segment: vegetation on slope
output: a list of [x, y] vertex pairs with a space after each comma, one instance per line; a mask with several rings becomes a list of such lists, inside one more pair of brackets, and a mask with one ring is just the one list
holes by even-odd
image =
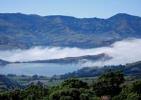
[[18, 13], [6, 13], [4, 14], [0, 14], [0, 49], [23, 48], [29, 48], [35, 46], [56, 46], [65, 47], [63, 46], [74, 47], [87, 48], [108, 45], [118, 40], [124, 39], [129, 37], [136, 38], [140, 38], [141, 36], [140, 31], [141, 33], [141, 18], [139, 17], [126, 14], [118, 14], [107, 19], [91, 18], [77, 18], [66, 16], [47, 16], [29, 15]]
[[94, 81], [90, 84], [81, 80], [74, 78], [68, 79], [56, 86], [51, 87], [45, 86], [41, 84], [36, 85], [32, 85], [22, 90], [16, 90], [4, 92], [0, 92], [0, 100], [98, 100], [102, 99], [107, 98], [107, 100], [140, 100], [141, 98], [141, 81], [136, 81], [128, 83], [127, 84], [121, 71], [110, 71], [100, 76], [97, 80], [92, 80]]
[[[71, 73], [67, 73], [63, 75], [60, 76], [61, 79], [65, 79], [71, 77], [96, 77], [109, 70], [122, 70], [125, 76], [127, 76], [137, 78], [141, 78], [141, 63], [140, 61], [138, 62], [125, 65], [110, 66], [98, 67], [86, 67], [78, 70]], [[55, 79], [55, 76], [54, 77]]]

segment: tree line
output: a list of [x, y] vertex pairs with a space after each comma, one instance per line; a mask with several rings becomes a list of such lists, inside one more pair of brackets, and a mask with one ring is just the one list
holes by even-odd
[[72, 78], [65, 80], [61, 83], [59, 85], [50, 87], [48, 86], [43, 86], [42, 84], [34, 85], [29, 85], [31, 86], [24, 88], [26, 89], [19, 89], [15, 90], [7, 91], [0, 92], [0, 100], [141, 100], [141, 82], [140, 80], [128, 83], [126, 81], [122, 72], [120, 71], [108, 71], [100, 76], [91, 83], [89, 85], [88, 83], [76, 78]]

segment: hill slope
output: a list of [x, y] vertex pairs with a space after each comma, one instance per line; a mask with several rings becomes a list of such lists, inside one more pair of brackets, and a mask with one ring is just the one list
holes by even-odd
[[111, 66], [99, 67], [101, 68], [97, 67], [86, 67], [74, 72], [65, 74], [60, 76], [62, 78], [77, 77], [96, 77], [110, 70], [114, 71], [115, 70], [122, 70], [125, 75], [128, 76], [136, 78], [140, 78], [141, 80], [141, 61], [139, 62], [128, 64], [124, 66], [121, 65], [117, 66]]
[[[39, 60], [28, 62], [22, 62], [25, 63], [52, 63], [65, 64], [69, 64], [74, 63], [78, 64], [79, 62], [83, 63], [84, 62], [91, 61], [95, 62], [98, 61], [102, 61], [100, 60], [105, 61], [113, 58], [103, 53], [102, 54], [92, 55], [88, 55], [76, 57], [69, 57], [57, 59], [43, 60]], [[21, 62], [16, 62], [19, 63]]]
[[12, 89], [19, 88], [21, 87], [17, 82], [10, 79], [3, 75], [0, 75], [0, 91]]
[[1, 13], [0, 16], [0, 49], [21, 48], [28, 48], [34, 46], [62, 46], [60, 47], [66, 46], [73, 47], [88, 48], [106, 45], [108, 45], [116, 41], [126, 38], [131, 37], [135, 37], [140, 38], [141, 36], [141, 17], [139, 17], [121, 13], [113, 16], [107, 19], [91, 18], [77, 18], [73, 17], [56, 15], [57, 16], [47, 16], [31, 15], [27, 15], [19, 13]]
[[0, 59], [0, 65], [5, 65], [10, 63], [11, 62], [5, 61]]

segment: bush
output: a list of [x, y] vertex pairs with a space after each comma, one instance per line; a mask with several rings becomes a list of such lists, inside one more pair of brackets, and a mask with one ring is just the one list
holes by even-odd
[[65, 80], [61, 85], [61, 87], [70, 88], [88, 88], [88, 84], [87, 83], [77, 79], [72, 78], [72, 79]]
[[104, 74], [98, 78], [98, 79], [93, 85], [93, 90], [95, 91], [96, 95], [100, 97], [100, 96], [107, 95], [113, 96], [118, 95], [121, 91], [121, 87], [120, 86], [124, 81], [124, 77], [122, 73], [122, 72], [119, 71], [115, 72], [110, 72], [112, 71], [109, 72], [105, 74]]
[[[49, 100], [58, 100], [70, 97], [71, 97], [72, 100], [81, 100], [79, 99], [80, 91], [78, 89], [72, 88], [67, 89], [69, 88], [67, 88], [65, 89], [60, 90], [53, 92], [51, 95], [50, 93]], [[66, 96], [67, 96], [68, 97], [66, 97]], [[69, 98], [69, 99], [70, 99], [71, 98]]]

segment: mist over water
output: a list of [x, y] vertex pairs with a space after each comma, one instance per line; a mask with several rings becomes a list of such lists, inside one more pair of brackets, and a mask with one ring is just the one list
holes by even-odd
[[63, 58], [68, 57], [76, 57], [88, 55], [95, 55], [99, 54], [104, 53], [111, 57], [112, 57], [112, 59], [103, 61], [91, 62], [93, 61], [88, 61], [84, 63], [81, 64], [84, 66], [97, 66], [110, 65], [114, 65], [125, 64], [134, 62], [139, 61], [141, 61], [141, 39], [127, 39], [125, 40], [113, 43], [111, 46], [107, 47], [103, 47], [88, 49], [73, 48], [65, 47], [66, 48], [58, 47], [36, 47], [25, 50], [18, 49], [16, 50], [12, 50], [0, 51], [0, 59], [1, 59], [12, 62], [19, 61], [21, 62], [26, 61], [44, 60], [55, 59]]

